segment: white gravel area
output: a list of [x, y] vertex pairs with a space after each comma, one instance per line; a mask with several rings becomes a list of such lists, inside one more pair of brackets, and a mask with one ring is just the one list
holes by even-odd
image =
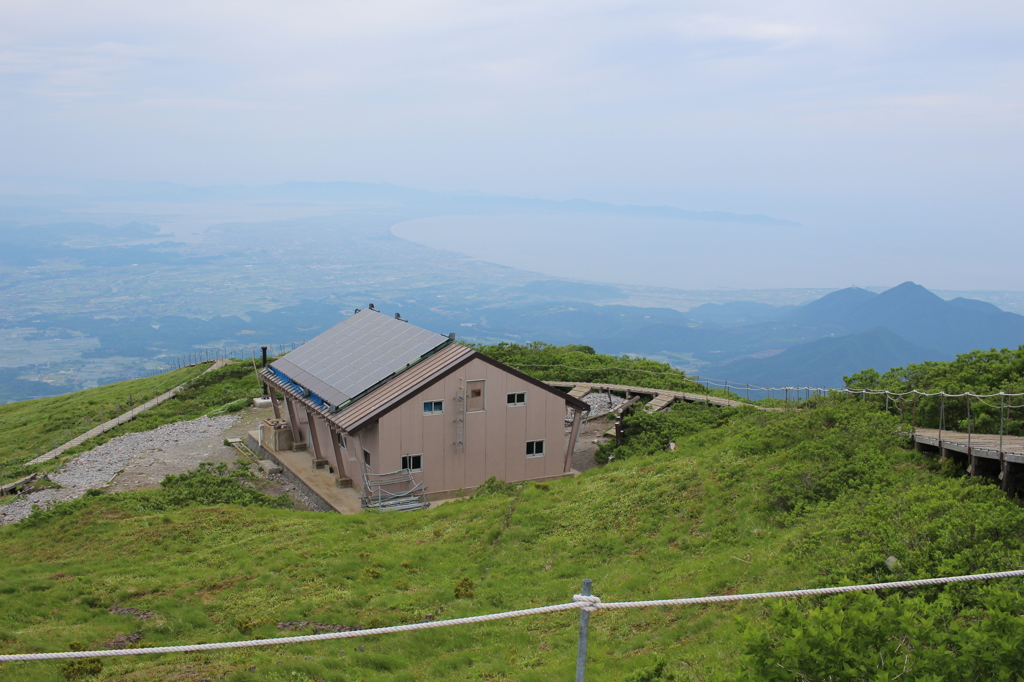
[[581, 399], [592, 407], [588, 416], [592, 417], [609, 412], [626, 401], [624, 398], [613, 393], [610, 396], [610, 403], [608, 393], [591, 392]]
[[236, 414], [213, 417], [202, 417], [195, 420], [168, 424], [148, 432], [132, 433], [117, 437], [67, 463], [63, 469], [49, 475], [50, 480], [63, 487], [59, 489], [48, 489], [28, 494], [13, 502], [0, 506], [0, 525], [17, 522], [31, 514], [33, 506], [38, 505], [46, 509], [56, 502], [72, 500], [82, 497], [87, 490], [104, 487], [124, 469], [144, 453], [163, 448], [168, 448], [216, 436], [232, 426], [240, 417]]

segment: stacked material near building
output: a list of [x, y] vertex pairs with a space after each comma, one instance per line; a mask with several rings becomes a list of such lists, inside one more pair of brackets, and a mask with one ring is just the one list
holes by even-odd
[[[492, 476], [507, 481], [542, 480], [568, 475], [585, 403], [456, 342], [454, 338], [428, 331], [371, 309], [358, 311], [336, 326], [272, 363], [261, 372], [273, 400], [276, 417], [287, 421], [294, 449], [310, 449], [317, 465], [336, 469], [339, 484], [361, 488], [366, 504], [386, 508], [390, 499], [397, 509], [409, 504], [409, 493], [425, 492], [426, 499], [441, 499], [478, 486]], [[573, 407], [571, 431], [566, 439], [565, 426], [569, 407]]]

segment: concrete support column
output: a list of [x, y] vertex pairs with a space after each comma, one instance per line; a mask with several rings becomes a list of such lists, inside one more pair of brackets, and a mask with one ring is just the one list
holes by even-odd
[[305, 435], [299, 427], [298, 413], [296, 403], [290, 397], [286, 396], [285, 401], [294, 443], [305, 443]]
[[346, 473], [347, 469], [344, 454], [341, 449], [338, 439], [339, 439], [339, 432], [332, 428], [331, 433], [332, 447], [334, 454], [339, 478], [351, 478], [351, 476]]
[[1022, 465], [1011, 462], [1003, 461], [1001, 464], [1000, 482], [1002, 491], [1013, 497], [1017, 492], [1019, 476]]
[[269, 392], [274, 412], [275, 419], [281, 419], [281, 412], [279, 400], [278, 400], [276, 387], [268, 382], [264, 382]]
[[572, 463], [572, 456], [574, 452], [582, 419], [582, 412], [578, 409], [574, 409], [574, 414], [569, 441], [567, 448], [563, 470], [566, 473], [570, 471]]
[[315, 412], [307, 407], [305, 410], [307, 417], [308, 427], [314, 451], [314, 466], [321, 468], [326, 460], [324, 449], [321, 447], [316, 420], [318, 416]]

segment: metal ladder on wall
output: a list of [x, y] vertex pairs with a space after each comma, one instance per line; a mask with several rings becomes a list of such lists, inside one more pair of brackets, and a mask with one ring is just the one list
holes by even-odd
[[465, 390], [460, 387], [456, 395], [455, 400], [456, 413], [455, 414], [455, 440], [454, 445], [456, 453], [464, 452], [465, 446], [465, 417], [466, 413]]

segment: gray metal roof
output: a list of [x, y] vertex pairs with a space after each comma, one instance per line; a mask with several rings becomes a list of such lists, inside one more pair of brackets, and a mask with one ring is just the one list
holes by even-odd
[[448, 341], [448, 337], [428, 331], [373, 310], [362, 310], [274, 362], [271, 366], [301, 386], [308, 389], [333, 405], [339, 405], [371, 388], [397, 371]]

